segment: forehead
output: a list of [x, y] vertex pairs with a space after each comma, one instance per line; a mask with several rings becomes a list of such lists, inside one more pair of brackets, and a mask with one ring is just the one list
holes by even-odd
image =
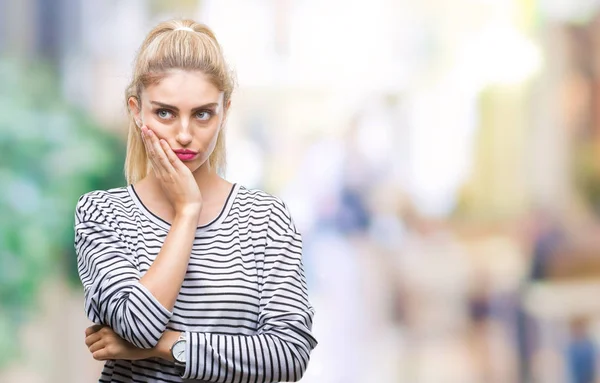
[[184, 108], [188, 107], [193, 108], [199, 105], [210, 103], [221, 102], [224, 93], [216, 87], [202, 71], [189, 71], [176, 69], [168, 72], [158, 83], [150, 85], [143, 91], [142, 98], [152, 101], [156, 101]]

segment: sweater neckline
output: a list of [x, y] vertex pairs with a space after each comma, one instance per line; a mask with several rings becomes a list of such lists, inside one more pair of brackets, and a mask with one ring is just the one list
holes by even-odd
[[[226, 217], [227, 217], [239, 190], [239, 185], [235, 182], [231, 188], [224, 204], [220, 212], [213, 220], [206, 224], [197, 226], [196, 231], [199, 232], [205, 231], [213, 228], [219, 226]], [[162, 228], [168, 231], [171, 227], [171, 224], [157, 215], [147, 208], [138, 195], [133, 184], [128, 184], [127, 190], [132, 200], [144, 216]]]

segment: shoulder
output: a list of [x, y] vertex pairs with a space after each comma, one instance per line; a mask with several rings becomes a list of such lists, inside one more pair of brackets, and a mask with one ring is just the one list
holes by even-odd
[[86, 193], [80, 196], [76, 204], [75, 211], [77, 221], [91, 220], [102, 221], [106, 220], [108, 216], [115, 214], [115, 207], [123, 206], [126, 201], [130, 197], [126, 187], [118, 187], [105, 190], [94, 190]]
[[275, 233], [281, 235], [290, 231], [295, 232], [296, 228], [290, 211], [288, 207], [280, 197], [257, 188], [250, 189], [243, 186], [239, 187], [237, 200], [244, 208], [250, 210], [255, 216], [266, 217], [269, 222], [269, 229]]

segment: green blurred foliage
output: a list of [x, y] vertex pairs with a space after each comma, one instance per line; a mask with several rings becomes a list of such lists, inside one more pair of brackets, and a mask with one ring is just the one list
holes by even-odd
[[67, 104], [61, 96], [58, 77], [48, 65], [0, 57], [0, 367], [15, 355], [18, 326], [33, 316], [38, 292], [47, 277], [66, 277], [74, 288], [80, 288], [76, 270], [76, 259], [73, 243], [74, 208], [79, 196], [87, 191], [123, 185], [125, 181], [122, 173], [125, 151], [125, 143], [100, 128], [81, 110]]

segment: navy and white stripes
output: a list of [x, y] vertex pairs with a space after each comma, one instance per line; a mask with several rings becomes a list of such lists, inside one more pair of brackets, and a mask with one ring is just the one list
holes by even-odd
[[311, 351], [317, 343], [311, 333], [314, 311], [308, 299], [306, 282], [302, 264], [302, 240], [285, 205], [278, 199], [264, 192], [235, 185], [220, 215], [213, 222], [197, 229], [186, 276], [172, 312], [164, 308], [139, 281], [156, 257], [171, 226], [147, 210], [132, 186], [87, 193], [77, 203], [75, 217], [75, 245], [78, 256], [78, 269], [85, 292], [85, 311], [92, 322], [108, 325], [118, 334], [138, 347], [152, 348], [166, 329], [185, 332], [188, 339], [186, 368], [183, 372], [169, 362], [158, 359], [138, 361], [107, 361], [99, 382], [181, 382], [184, 378], [208, 382], [274, 382], [299, 380], [306, 369]]

